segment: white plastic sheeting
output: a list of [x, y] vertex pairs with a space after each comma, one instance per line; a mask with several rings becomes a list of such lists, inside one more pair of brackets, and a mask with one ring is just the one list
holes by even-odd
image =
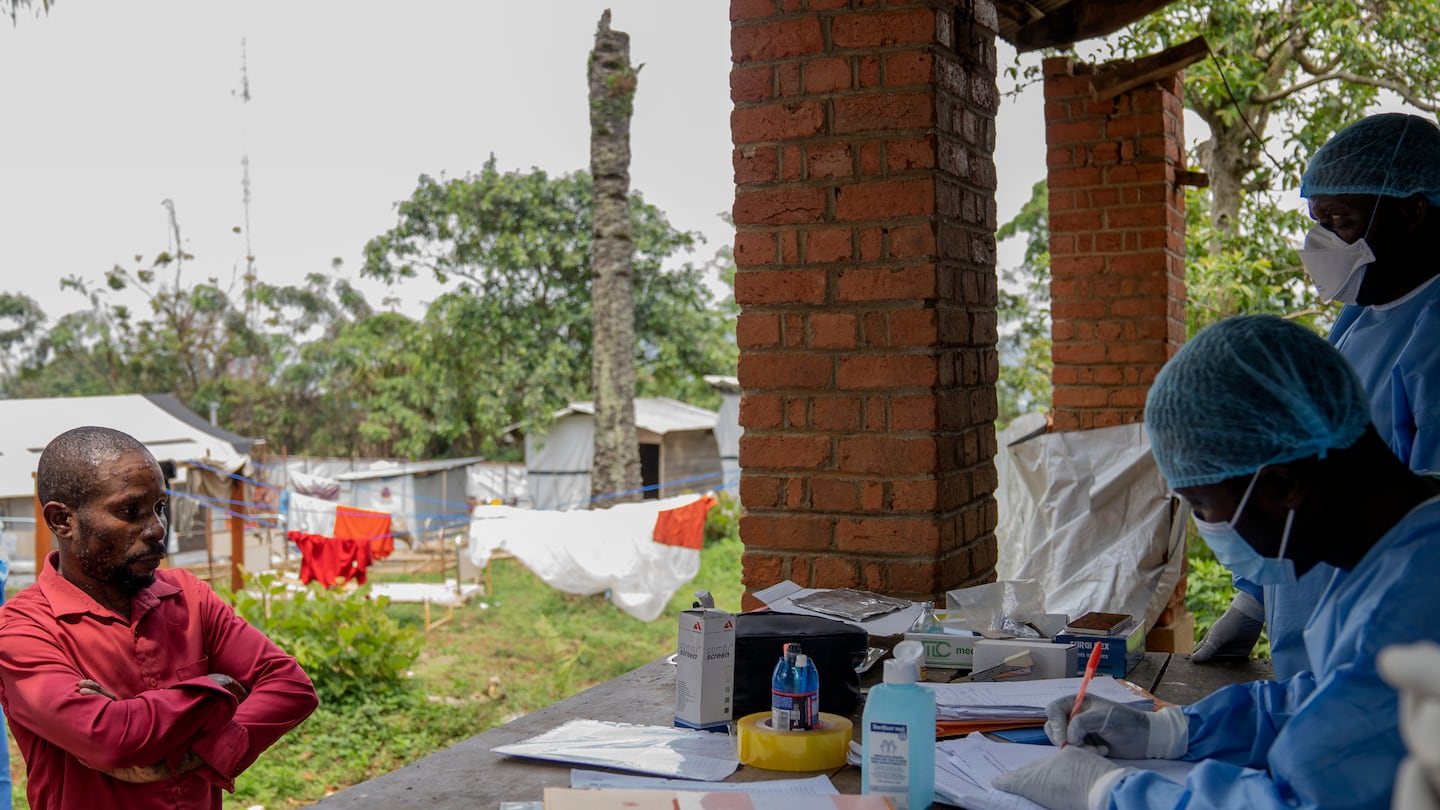
[[[1090, 610], [1124, 612], [1143, 617], [1151, 628], [1181, 577], [1184, 558], [1184, 514], [1173, 519], [1170, 492], [1151, 455], [1148, 437], [1140, 423], [1102, 429], [1044, 434], [1009, 445], [1003, 433], [997, 465], [1000, 476], [997, 574], [1000, 579], [1037, 579], [1044, 588], [1047, 611], [1078, 615]], [[1021, 437], [1028, 432], [1025, 424], [1014, 427]]]
[[719, 451], [722, 468], [722, 488], [728, 490], [738, 488], [740, 478], [739, 445], [743, 430], [739, 422], [741, 390], [736, 377], [709, 375], [703, 379], [722, 394], [722, 403], [717, 415], [714, 432]]
[[491, 463], [476, 463], [468, 467], [466, 493], [478, 503], [489, 503], [496, 500], [509, 504], [526, 505], [530, 502], [528, 492], [527, 474], [523, 464]]
[[593, 456], [593, 419], [588, 416], [559, 417], [546, 435], [529, 434], [525, 438], [526, 471], [532, 499], [536, 509], [571, 508], [589, 503], [591, 482], [590, 474]]
[[597, 594], [609, 591], [611, 601], [625, 613], [647, 622], [659, 617], [675, 592], [698, 574], [700, 563], [699, 550], [655, 543], [653, 537], [658, 512], [690, 504], [701, 496], [691, 495], [619, 505], [605, 509], [562, 511], [534, 511], [501, 506], [477, 506], [473, 512], [469, 537], [469, 557], [477, 567], [484, 568], [494, 551], [507, 551], [553, 588], [576, 594]]

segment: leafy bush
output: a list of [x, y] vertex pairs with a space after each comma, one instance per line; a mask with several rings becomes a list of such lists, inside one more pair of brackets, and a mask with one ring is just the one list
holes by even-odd
[[743, 509], [738, 498], [730, 493], [723, 491], [716, 494], [718, 504], [707, 513], [704, 529], [704, 543], [707, 547], [713, 543], [730, 537], [739, 538], [738, 525]]
[[[1210, 628], [1227, 611], [1235, 592], [1231, 572], [1214, 558], [1213, 554], [1191, 526], [1187, 538], [1187, 559], [1188, 567], [1186, 595], [1185, 599], [1187, 608], [1195, 617], [1195, 640], [1198, 645]], [[1268, 638], [1263, 632], [1252, 653], [1252, 657], [1269, 657], [1270, 653]]]
[[378, 695], [398, 693], [411, 688], [407, 674], [419, 656], [424, 642], [415, 628], [404, 626], [386, 612], [388, 597], [371, 598], [368, 584], [352, 592], [326, 589], [313, 582], [306, 590], [291, 590], [276, 574], [245, 575], [246, 588], [238, 593], [221, 590], [239, 614], [297, 659], [314, 683], [323, 702], [354, 704], [374, 699]]

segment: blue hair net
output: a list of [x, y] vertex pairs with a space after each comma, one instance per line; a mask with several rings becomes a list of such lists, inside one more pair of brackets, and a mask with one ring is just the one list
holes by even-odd
[[1440, 127], [1428, 118], [1402, 113], [1385, 113], [1366, 117], [1340, 131], [1315, 153], [1302, 176], [1300, 195], [1308, 199], [1315, 195], [1380, 195], [1403, 198], [1422, 193], [1433, 203], [1440, 204]]
[[1341, 354], [1307, 328], [1274, 316], [1234, 316], [1202, 330], [1160, 370], [1147, 396], [1146, 421], [1154, 456], [1171, 487], [1177, 488], [1210, 484], [1250, 474], [1264, 466], [1324, 455], [1330, 450], [1349, 447], [1359, 439], [1371, 421], [1369, 400], [1356, 374]]

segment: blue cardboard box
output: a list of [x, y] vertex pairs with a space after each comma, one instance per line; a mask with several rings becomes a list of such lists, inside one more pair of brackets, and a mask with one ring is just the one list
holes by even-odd
[[1145, 636], [1143, 622], [1137, 617], [1133, 617], [1113, 634], [1103, 636], [1064, 632], [1057, 633], [1052, 640], [1058, 643], [1073, 643], [1078, 647], [1076, 676], [1083, 676], [1093, 645], [1098, 643], [1103, 647], [1097, 672], [1123, 677], [1143, 658], [1145, 651]]

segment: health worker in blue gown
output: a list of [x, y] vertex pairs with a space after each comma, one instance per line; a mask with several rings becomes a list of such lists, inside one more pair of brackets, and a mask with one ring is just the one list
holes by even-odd
[[[1230, 685], [1189, 706], [1142, 712], [1088, 696], [1074, 720], [1068, 720], [1074, 697], [1050, 705], [1046, 730], [1052, 742], [1071, 745], [1041, 761], [996, 778], [993, 785], [1057, 810], [1176, 808], [1228, 810], [1232, 808], [1389, 808], [1397, 770], [1405, 753], [1397, 724], [1398, 694], [1377, 672], [1377, 654], [1388, 645], [1440, 640], [1440, 542], [1440, 481], [1416, 474], [1395, 456], [1371, 423], [1369, 398], [1352, 368], [1326, 341], [1303, 327], [1273, 316], [1241, 316], [1204, 329], [1161, 369], [1147, 398], [1146, 423], [1157, 464], [1174, 490], [1192, 506], [1199, 531], [1220, 561], [1253, 582], [1282, 585], [1324, 564], [1335, 569], [1304, 632], [1309, 661], [1302, 672], [1288, 679]], [[1120, 767], [1099, 754], [1122, 759], [1175, 759], [1196, 763], [1183, 785], [1147, 771]]]
[[[1307, 235], [1301, 259], [1322, 300], [1345, 303], [1328, 337], [1357, 371], [1371, 404], [1371, 417], [1381, 437], [1402, 461], [1418, 473], [1440, 473], [1440, 285], [1440, 129], [1429, 119], [1398, 112], [1367, 117], [1339, 132], [1313, 156], [1302, 179], [1301, 195], [1308, 199], [1315, 225]], [[1198, 647], [1193, 659], [1203, 663], [1217, 657], [1249, 657], [1263, 623], [1268, 628], [1275, 676], [1286, 679], [1308, 666], [1303, 631], [1334, 569], [1321, 564], [1293, 585], [1260, 586], [1236, 576], [1237, 593], [1230, 607]]]

